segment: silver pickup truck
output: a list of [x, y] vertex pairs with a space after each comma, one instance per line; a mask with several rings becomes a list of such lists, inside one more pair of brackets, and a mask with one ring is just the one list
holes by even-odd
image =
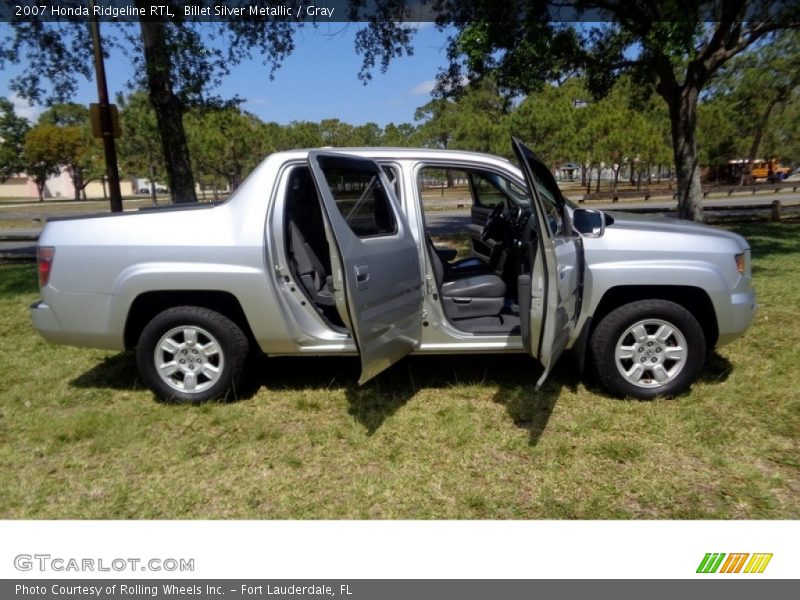
[[[748, 243], [739, 235], [689, 222], [578, 208], [565, 200], [548, 168], [523, 143], [513, 140], [520, 168], [502, 158], [469, 152], [420, 149], [327, 149], [284, 152], [269, 155], [227, 202], [50, 220], [40, 236], [38, 252], [41, 298], [30, 309], [35, 327], [49, 342], [136, 352], [140, 375], [157, 396], [174, 402], [199, 402], [236, 394], [253, 351], [274, 355], [359, 355], [362, 384], [410, 353], [473, 353], [526, 352], [541, 364], [540, 386], [564, 350], [572, 348], [580, 366], [591, 365], [612, 394], [644, 399], [684, 392], [701, 372], [707, 352], [740, 336], [750, 324], [756, 308]], [[430, 190], [439, 197], [459, 190], [472, 215], [464, 233], [470, 241], [470, 256], [456, 261], [456, 249], [434, 245], [425, 222]]]

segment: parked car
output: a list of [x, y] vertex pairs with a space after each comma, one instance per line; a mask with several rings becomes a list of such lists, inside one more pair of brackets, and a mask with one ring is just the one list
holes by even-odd
[[[166, 187], [157, 185], [156, 188], [156, 194], [164, 194], [168, 193], [168, 189]], [[151, 189], [148, 185], [148, 187], [142, 187], [138, 189], [138, 194], [147, 194], [147, 195], [151, 194]]]
[[[38, 260], [42, 298], [30, 308], [35, 328], [50, 342], [135, 352], [142, 379], [161, 399], [179, 402], [200, 402], [234, 393], [245, 374], [246, 359], [253, 351], [274, 355], [359, 355], [362, 384], [408, 354], [527, 352], [541, 364], [540, 386], [565, 349], [572, 349], [581, 367], [589, 362], [612, 394], [643, 399], [683, 393], [700, 374], [708, 351], [736, 339], [748, 328], [756, 308], [748, 243], [737, 234], [691, 222], [574, 207], [563, 197], [549, 169], [521, 141], [513, 140], [520, 168], [505, 159], [471, 152], [422, 149], [334, 149], [281, 152], [268, 156], [225, 203], [175, 206], [84, 218], [49, 219], [39, 241]], [[471, 258], [455, 260], [455, 249], [435, 246], [428, 234], [420, 186], [426, 172], [458, 171], [469, 185]]]

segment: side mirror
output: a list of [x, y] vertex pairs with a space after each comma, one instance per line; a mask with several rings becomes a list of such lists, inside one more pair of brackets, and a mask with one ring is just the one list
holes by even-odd
[[573, 215], [573, 229], [581, 235], [585, 237], [598, 238], [604, 234], [606, 223], [605, 215], [602, 211], [595, 209], [587, 209], [579, 208], [574, 210]]

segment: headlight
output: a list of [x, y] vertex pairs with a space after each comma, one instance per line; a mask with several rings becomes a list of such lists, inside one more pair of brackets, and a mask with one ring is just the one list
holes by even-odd
[[738, 273], [744, 276], [746, 267], [745, 253], [743, 252], [735, 255], [735, 260]]

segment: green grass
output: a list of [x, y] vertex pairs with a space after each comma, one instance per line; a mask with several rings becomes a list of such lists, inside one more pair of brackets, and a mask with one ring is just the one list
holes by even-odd
[[0, 517], [5, 518], [712, 518], [800, 518], [800, 379], [796, 358], [800, 343], [797, 303], [800, 296], [800, 224], [758, 225], [738, 227], [753, 244], [760, 308], [756, 321], [744, 338], [718, 351], [691, 392], [677, 399], [642, 402], [617, 400], [576, 376], [576, 363], [566, 356], [542, 390], [535, 392], [536, 367], [525, 356], [419, 357], [404, 360], [362, 388], [357, 386], [358, 362], [350, 358], [264, 360], [261, 385], [255, 395], [239, 402], [190, 407], [159, 404], [141, 385], [131, 355], [48, 345], [31, 330], [27, 307], [36, 297], [34, 268], [26, 265], [0, 265]]

